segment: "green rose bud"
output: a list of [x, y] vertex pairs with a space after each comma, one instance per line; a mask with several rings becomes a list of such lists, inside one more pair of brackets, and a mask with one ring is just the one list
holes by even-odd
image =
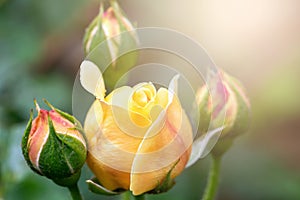
[[22, 151], [25, 159], [30, 168], [37, 173], [52, 180], [59, 185], [68, 187], [76, 184], [80, 176], [81, 169], [86, 159], [87, 150], [85, 141], [79, 130], [81, 126], [79, 122], [74, 117], [55, 108], [46, 101], [45, 102], [51, 107], [50, 111], [41, 109], [34, 100], [38, 112], [38, 116], [34, 119], [31, 111], [30, 119], [24, 134], [22, 141]]
[[[111, 62], [109, 67], [104, 66], [103, 73], [104, 78], [106, 86], [109, 92], [113, 90], [117, 81], [130, 69], [136, 64], [137, 60], [137, 51], [131, 51], [136, 48], [138, 43], [138, 38], [136, 33], [132, 24], [127, 18], [117, 2], [118, 1], [112, 0], [110, 1], [110, 5], [105, 11], [103, 5], [100, 6], [100, 11], [98, 15], [91, 23], [86, 30], [83, 43], [85, 55], [89, 57], [87, 58], [95, 63], [101, 63], [101, 61], [97, 61], [98, 59], [109, 58]], [[97, 45], [102, 44], [99, 46]], [[123, 53], [128, 52], [130, 53]]]
[[[250, 118], [250, 104], [248, 99], [240, 82], [236, 79], [231, 76], [220, 70], [219, 73], [220, 79], [215, 82], [214, 85], [213, 91], [208, 91], [207, 86], [204, 86], [198, 90], [197, 95], [197, 102], [199, 106], [200, 112], [200, 124], [199, 129], [202, 134], [207, 132], [210, 123], [215, 128], [220, 127], [224, 127], [224, 128], [218, 142], [213, 150], [213, 154], [223, 154], [230, 147], [232, 143], [234, 138], [243, 133], [248, 129]], [[212, 100], [209, 92], [214, 92], [215, 96], [220, 98]]]
[[[128, 20], [116, 1], [110, 1], [111, 6], [104, 11], [103, 5], [101, 5], [99, 14], [91, 23], [86, 30], [84, 38], [84, 49], [86, 55], [90, 53], [94, 48], [102, 42], [106, 40], [114, 37], [125, 31], [132, 31], [135, 29], [129, 20]], [[109, 42], [108, 47], [112, 58], [115, 58], [118, 53], [118, 49], [122, 41], [119, 41], [123, 38], [118, 38], [118, 40]], [[136, 35], [132, 33], [133, 41], [137, 41]]]

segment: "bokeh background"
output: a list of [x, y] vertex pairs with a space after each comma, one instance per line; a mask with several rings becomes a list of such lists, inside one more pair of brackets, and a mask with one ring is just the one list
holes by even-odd
[[[294, 200], [300, 199], [300, 41], [300, 0], [185, 0], [121, 0], [120, 3], [130, 19], [142, 27], [146, 26], [165, 27], [177, 30], [195, 39], [206, 49], [217, 65], [242, 81], [247, 90], [252, 106], [252, 121], [250, 131], [236, 140], [233, 147], [222, 160], [221, 181], [217, 200], [283, 200], [281, 199]], [[62, 110], [72, 112], [72, 85], [83, 56], [82, 40], [85, 28], [93, 17], [98, 13], [99, 1], [61, 0], [0, 0], [0, 174], [0, 199], [10, 200], [19, 199], [30, 200], [71, 199], [66, 189], [57, 186], [50, 181], [31, 172], [22, 157], [20, 143], [29, 115], [29, 111], [33, 106], [33, 98], [41, 99], [45, 98]], [[169, 193], [156, 196], [149, 196], [149, 199], [162, 200], [166, 199], [179, 200], [187, 199], [198, 200], [203, 192], [211, 157], [207, 157], [183, 173], [177, 180], [177, 184]], [[93, 195], [88, 191], [84, 181], [92, 176], [88, 169], [84, 167], [80, 183], [85, 199], [118, 199], [114, 197], [106, 197]]]

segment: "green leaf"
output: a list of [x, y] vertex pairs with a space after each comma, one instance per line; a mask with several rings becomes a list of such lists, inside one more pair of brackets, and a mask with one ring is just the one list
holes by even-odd
[[112, 195], [118, 195], [122, 193], [124, 191], [119, 192], [111, 191], [105, 188], [101, 185], [97, 179], [98, 178], [93, 178], [91, 179], [86, 181], [86, 182], [88, 185], [89, 190], [94, 193], [98, 194], [111, 196]]

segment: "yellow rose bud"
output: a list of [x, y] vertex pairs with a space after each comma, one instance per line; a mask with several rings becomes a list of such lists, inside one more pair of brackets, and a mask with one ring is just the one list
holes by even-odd
[[85, 60], [81, 66], [81, 83], [85, 89], [97, 97], [88, 112], [85, 120], [84, 129], [88, 144], [88, 149], [87, 164], [96, 176], [101, 185], [112, 191], [118, 189], [131, 190], [134, 195], [139, 195], [159, 188], [166, 179], [170, 171], [170, 178], [173, 179], [180, 174], [185, 167], [188, 161], [190, 156], [193, 137], [191, 125], [176, 95], [176, 83], [178, 76], [174, 77], [170, 84], [169, 88], [160, 88], [158, 91], [152, 83], [141, 83], [133, 87], [124, 86], [116, 89], [105, 97], [104, 90], [98, 87], [105, 87], [101, 76], [95, 83], [96, 88], [91, 87], [86, 77], [90, 77], [87, 73], [99, 69], [94, 64]]

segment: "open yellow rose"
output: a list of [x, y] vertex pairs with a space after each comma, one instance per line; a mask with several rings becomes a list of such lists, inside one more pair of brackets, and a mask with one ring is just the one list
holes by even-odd
[[81, 66], [80, 78], [82, 86], [96, 97], [96, 99], [90, 108], [85, 119], [84, 129], [88, 144], [88, 151], [87, 164], [96, 176], [102, 186], [110, 190], [123, 189], [132, 191], [135, 196], [155, 189], [159, 184], [163, 182], [170, 171], [172, 179], [178, 176], [185, 167], [190, 157], [193, 138], [192, 129], [189, 121], [176, 95], [177, 80], [178, 76], [174, 77], [170, 83], [169, 88], [160, 88], [158, 91], [152, 83], [140, 83], [133, 87], [124, 86], [116, 89], [107, 96], [105, 96], [105, 88], [101, 73], [95, 64], [89, 61], [84, 61]]

